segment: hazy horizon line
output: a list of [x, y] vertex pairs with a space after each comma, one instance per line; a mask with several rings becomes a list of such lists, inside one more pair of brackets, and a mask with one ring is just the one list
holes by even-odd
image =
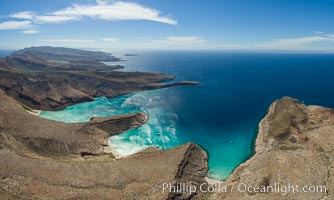
[[272, 53], [334, 53], [334, 50], [317, 50], [319, 51], [313, 50], [273, 50], [267, 49], [269, 50], [251, 49], [232, 49], [204, 48], [200, 48], [196, 49], [192, 48], [183, 48], [185, 49], [179, 48], [160, 48], [162, 49], [156, 48], [105, 48], [83, 47], [72, 47], [60, 46], [44, 45], [40, 46], [36, 45], [38, 46], [31, 46], [20, 48], [14, 48], [0, 47], [0, 51], [17, 51], [25, 48], [36, 47], [43, 47], [47, 46], [54, 47], [58, 47], [76, 49], [86, 50], [93, 51], [103, 51], [107, 52], [114, 51], [213, 51], [234, 52], [260, 52], [267, 53], [265, 52]]

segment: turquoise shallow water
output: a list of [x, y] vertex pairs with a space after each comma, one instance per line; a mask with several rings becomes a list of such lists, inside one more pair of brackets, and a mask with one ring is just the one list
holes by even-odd
[[208, 176], [219, 179], [225, 179], [233, 170], [237, 166], [253, 154], [253, 142], [257, 132], [257, 124], [264, 115], [271, 102], [283, 96], [292, 96], [308, 104], [315, 104], [334, 108], [334, 93], [328, 92], [334, 89], [334, 80], [331, 76], [334, 72], [334, 54], [264, 53], [197, 52], [135, 52], [140, 56], [128, 57], [123, 57], [127, 61], [119, 63], [126, 66], [125, 71], [159, 71], [177, 75], [177, 80], [192, 80], [199, 81], [203, 84], [199, 86], [188, 86], [141, 92], [122, 96], [112, 99], [101, 97], [95, 99], [95, 101], [74, 105], [58, 112], [42, 112], [41, 116], [47, 118], [70, 123], [87, 121], [93, 116], [107, 116], [141, 111], [149, 115], [149, 121], [139, 128], [111, 137], [112, 142], [117, 150], [122, 154], [126, 155], [134, 153], [149, 146], [156, 146], [161, 149], [168, 149], [187, 142], [194, 142], [202, 146], [209, 153], [209, 172]]
[[[148, 122], [140, 127], [112, 137], [110, 138], [116, 150], [123, 155], [129, 155], [151, 146], [155, 146], [161, 149], [168, 149], [191, 141], [202, 145], [206, 150], [210, 152], [210, 176], [219, 179], [225, 178], [230, 174], [234, 167], [246, 158], [250, 154], [245, 154], [250, 151], [249, 141], [243, 137], [238, 137], [238, 135], [243, 135], [245, 131], [250, 131], [242, 128], [234, 130], [230, 133], [232, 137], [208, 137], [205, 129], [200, 129], [196, 126], [191, 130], [182, 129], [178, 125], [179, 117], [175, 110], [175, 104], [178, 99], [173, 89], [161, 89], [163, 90], [148, 91], [122, 96], [116, 98], [110, 99], [102, 97], [96, 98], [93, 102], [89, 102], [73, 105], [61, 111], [43, 111], [40, 116], [49, 119], [66, 122], [66, 123], [83, 122], [89, 121], [92, 116], [107, 116], [119, 114], [124, 114], [136, 112], [145, 112], [149, 117]], [[223, 159], [225, 164], [221, 164]], [[189, 120], [187, 123], [193, 123]], [[167, 106], [164, 102], [168, 102]], [[195, 132], [199, 134], [192, 134]]]

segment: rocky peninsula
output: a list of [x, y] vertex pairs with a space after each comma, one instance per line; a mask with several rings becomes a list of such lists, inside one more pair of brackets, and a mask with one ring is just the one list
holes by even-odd
[[[235, 169], [231, 176], [224, 183], [229, 189], [227, 193], [216, 193], [211, 195], [209, 199], [261, 199], [265, 200], [272, 199], [291, 199], [298, 200], [333, 199], [333, 194], [334, 184], [333, 180], [334, 166], [333, 161], [334, 155], [333, 151], [334, 147], [333, 143], [334, 139], [334, 109], [317, 106], [307, 106], [301, 103], [297, 100], [289, 97], [285, 97], [272, 103], [266, 116], [261, 120], [255, 146], [255, 155]], [[253, 189], [249, 192], [240, 192], [237, 188], [240, 184], [255, 187], [265, 188], [269, 186], [294, 186], [296, 191], [285, 191], [254, 192]], [[296, 186], [299, 187], [297, 191]]]
[[117, 65], [108, 66], [100, 61], [115, 60], [114, 56], [104, 53], [64, 48], [44, 47], [31, 47], [16, 52], [12, 55], [0, 60], [0, 88], [8, 95], [21, 102], [25, 105], [33, 109], [40, 110], [60, 110], [74, 104], [88, 101], [92, 101], [96, 97], [103, 96], [111, 98], [117, 96], [134, 92], [170, 87], [190, 85], [195, 85], [199, 84], [198, 82], [188, 81], [165, 83], [162, 82], [174, 80], [175, 76], [161, 73], [145, 72], [123, 72], [114, 70], [121, 68]]

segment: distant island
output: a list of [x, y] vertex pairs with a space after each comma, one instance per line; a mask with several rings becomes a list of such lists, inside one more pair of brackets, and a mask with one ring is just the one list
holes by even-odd
[[42, 59], [47, 60], [51, 60], [72, 61], [110, 61], [108, 62], [116, 61], [120, 61], [120, 59], [115, 57], [109, 53], [107, 53], [99, 51], [88, 51], [76, 49], [67, 48], [59, 47], [43, 46], [41, 47], [31, 47], [20, 50], [19, 50], [13, 53], [16, 55], [24, 55], [31, 56]]
[[138, 54], [124, 54], [124, 56], [138, 56]]
[[[326, 187], [327, 191], [315, 193], [288, 193], [285, 199], [332, 199], [333, 182], [331, 178], [333, 172], [334, 142], [334, 110], [318, 106], [307, 106], [290, 97], [284, 97], [272, 103], [265, 117], [261, 120], [255, 144], [255, 151], [253, 156], [237, 167], [228, 179], [224, 181], [213, 180], [206, 177], [208, 170], [208, 156], [205, 150], [195, 143], [189, 143], [167, 150], [162, 150], [152, 147], [129, 156], [120, 158], [113, 152], [112, 145], [108, 144], [109, 137], [140, 126], [146, 122], [149, 116], [141, 112], [105, 117], [92, 117], [89, 122], [69, 124], [50, 120], [36, 116], [36, 110], [60, 110], [74, 104], [93, 100], [101, 95], [110, 98], [129, 93], [170, 87], [199, 85], [200, 83], [192, 81], [185, 81], [162, 83], [168, 80], [174, 80], [174, 76], [161, 73], [143, 72], [127, 72], [115, 71], [118, 67], [103, 64], [104, 61], [118, 60], [110, 54], [64, 48], [44, 47], [33, 47], [17, 51], [10, 56], [0, 59], [0, 197], [4, 199], [175, 199], [269, 199], [282, 199], [282, 193], [247, 191], [243, 192], [237, 191], [237, 186], [245, 184], [263, 188], [282, 183], [289, 183], [302, 186], [306, 184]], [[184, 183], [193, 188], [201, 188], [205, 191], [210, 190], [208, 184], [219, 184], [228, 188], [226, 192], [191, 192], [186, 190], [164, 191], [162, 186], [167, 183], [175, 187]]]

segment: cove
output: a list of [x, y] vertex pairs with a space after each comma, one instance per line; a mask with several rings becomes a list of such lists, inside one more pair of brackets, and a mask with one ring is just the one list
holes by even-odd
[[131, 154], [150, 146], [155, 146], [161, 149], [168, 149], [190, 141], [198, 144], [208, 152], [209, 158], [209, 177], [219, 179], [226, 179], [236, 167], [250, 157], [253, 153], [253, 142], [257, 132], [257, 125], [266, 112], [269, 105], [275, 100], [284, 96], [289, 96], [297, 98], [307, 104], [314, 104], [329, 107], [334, 107], [334, 94], [328, 91], [328, 88], [334, 88], [333, 70], [334, 54], [288, 53], [230, 52], [215, 52], [157, 51], [155, 52], [135, 52], [140, 56], [124, 57], [126, 61], [119, 63], [125, 66], [125, 71], [158, 71], [177, 76], [177, 80], [192, 80], [202, 82], [200, 86], [186, 86], [134, 93], [110, 99], [102, 97], [97, 98], [92, 102], [88, 102], [71, 106], [62, 111], [52, 112], [42, 111], [41, 117], [70, 123], [87, 121], [94, 116], [105, 116], [138, 112], [144, 112], [148, 114], [149, 118], [147, 123], [140, 127], [112, 137], [111, 140], [117, 151], [125, 155]]

